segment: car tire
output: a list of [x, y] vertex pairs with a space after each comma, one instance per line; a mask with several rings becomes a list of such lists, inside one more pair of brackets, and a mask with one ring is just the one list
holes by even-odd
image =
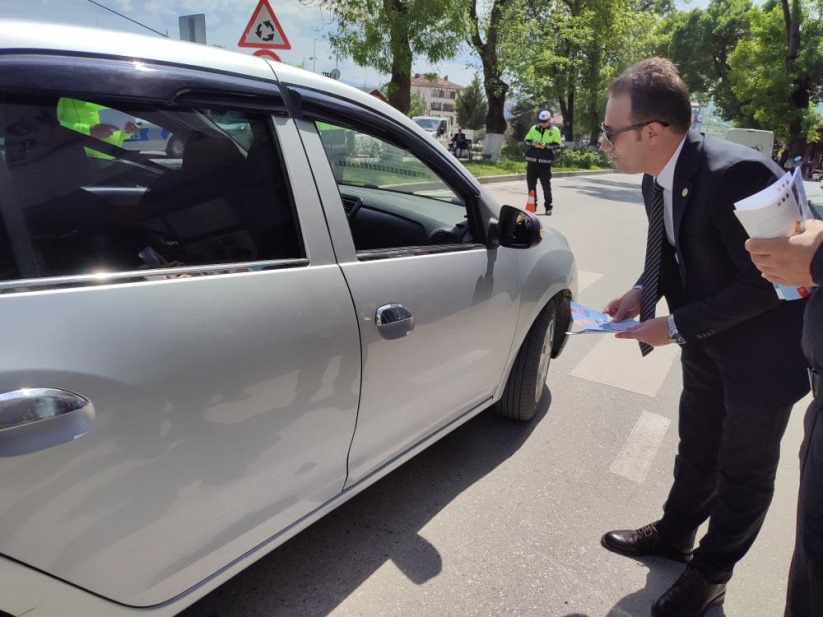
[[544, 387], [553, 351], [557, 318], [556, 304], [552, 301], [546, 305], [532, 325], [519, 350], [507, 382], [502, 398], [495, 405], [495, 411], [503, 416], [522, 421], [528, 421], [534, 418], [543, 395]]
[[169, 140], [167, 145], [166, 152], [168, 157], [173, 158], [182, 158], [184, 151], [184, 143], [181, 138], [172, 136]]

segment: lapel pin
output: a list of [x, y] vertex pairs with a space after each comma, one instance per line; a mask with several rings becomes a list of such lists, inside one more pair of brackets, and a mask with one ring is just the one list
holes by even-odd
[[682, 197], [686, 198], [689, 192], [688, 188], [684, 188], [681, 193]]

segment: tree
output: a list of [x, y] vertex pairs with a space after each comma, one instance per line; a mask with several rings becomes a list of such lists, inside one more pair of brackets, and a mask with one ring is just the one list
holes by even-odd
[[584, 110], [578, 123], [590, 136], [590, 143], [595, 144], [604, 111], [606, 84], [616, 72], [646, 54], [656, 30], [654, 26], [659, 19], [655, 12], [666, 4], [658, 2], [648, 2], [649, 11], [641, 12], [628, 0], [513, 0], [505, 19], [502, 55], [518, 90], [535, 98], [555, 101], [564, 121], [564, 133], [567, 141], [572, 141], [577, 133], [577, 106]]
[[421, 94], [418, 92], [410, 97], [410, 106], [409, 110], [407, 114], [410, 117], [421, 116], [426, 114], [425, 103]]
[[484, 126], [488, 110], [488, 106], [483, 91], [479, 76], [476, 74], [470, 84], [463, 90], [457, 103], [456, 110], [457, 121], [460, 126], [473, 130], [478, 130]]
[[698, 9], [685, 13], [677, 13], [671, 21], [671, 39], [667, 55], [678, 67], [690, 91], [694, 96], [713, 101], [720, 111], [720, 115], [727, 119], [736, 119], [742, 124], [751, 128], [760, 128], [751, 117], [745, 117], [740, 100], [732, 89], [730, 57], [739, 42], [749, 37], [751, 27], [749, 14], [752, 5], [750, 0], [712, 0], [705, 10]]
[[[785, 0], [782, 4], [751, 9], [749, 15], [751, 22], [750, 35], [736, 46], [730, 58], [732, 89], [740, 101], [743, 115], [751, 117], [762, 127], [773, 130], [778, 137], [789, 141], [789, 155], [801, 154], [807, 141], [815, 139], [816, 115], [813, 104], [823, 96], [823, 52], [820, 47], [823, 30], [820, 4], [807, 3], [800, 7], [799, 0], [793, 0], [791, 8]], [[801, 22], [805, 24], [802, 29], [795, 29]]]
[[409, 111], [411, 103], [410, 88], [412, 60], [421, 57], [435, 63], [456, 55], [465, 38], [466, 26], [465, 4], [459, 0], [300, 0], [305, 5], [317, 5], [329, 9], [336, 20], [337, 30], [329, 36], [330, 45], [336, 54], [351, 57], [358, 65], [371, 67], [390, 76], [387, 98], [391, 105], [405, 114]]
[[488, 106], [486, 117], [486, 136], [484, 140], [484, 152], [493, 162], [498, 159], [503, 143], [503, 138], [507, 125], [504, 114], [504, 106], [509, 86], [503, 79], [503, 67], [498, 56], [498, 44], [499, 28], [505, 12], [512, 0], [493, 0], [488, 16], [479, 16], [477, 9], [477, 0], [472, 0], [469, 11], [470, 27], [470, 42], [480, 59], [483, 72], [483, 84]]

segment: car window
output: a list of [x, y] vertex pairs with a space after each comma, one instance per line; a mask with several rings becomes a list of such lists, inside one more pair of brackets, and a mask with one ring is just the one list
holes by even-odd
[[[150, 107], [68, 97], [0, 96], [0, 133], [5, 169], [0, 177], [9, 183], [11, 191], [0, 191], [3, 219], [9, 233], [28, 237], [32, 262], [21, 268], [37, 278], [187, 267], [200, 271], [206, 266], [300, 258], [304, 255], [284, 170], [265, 114], [230, 109], [176, 108]], [[135, 134], [161, 126], [156, 145], [128, 146]], [[180, 151], [171, 153], [161, 146], [174, 136], [182, 141]], [[0, 269], [4, 242], [0, 239]], [[219, 123], [227, 115], [232, 122]]]
[[464, 200], [432, 169], [412, 152], [391, 143], [364, 130], [357, 130], [317, 121], [316, 125], [340, 192], [342, 204], [346, 212], [357, 252], [413, 247], [458, 246], [473, 242], [467, 219], [467, 210]]

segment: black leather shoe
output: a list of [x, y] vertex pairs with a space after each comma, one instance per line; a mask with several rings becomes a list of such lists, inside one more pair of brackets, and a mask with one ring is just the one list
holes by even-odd
[[607, 549], [620, 554], [633, 557], [652, 556], [662, 556], [675, 561], [686, 562], [692, 559], [693, 539], [687, 542], [675, 542], [662, 537], [654, 522], [636, 530], [615, 530], [602, 535], [601, 544]]
[[688, 565], [673, 586], [659, 598], [652, 607], [651, 612], [652, 617], [702, 617], [712, 606], [722, 604], [725, 598], [726, 588], [725, 583], [713, 583], [705, 578], [700, 571]]

